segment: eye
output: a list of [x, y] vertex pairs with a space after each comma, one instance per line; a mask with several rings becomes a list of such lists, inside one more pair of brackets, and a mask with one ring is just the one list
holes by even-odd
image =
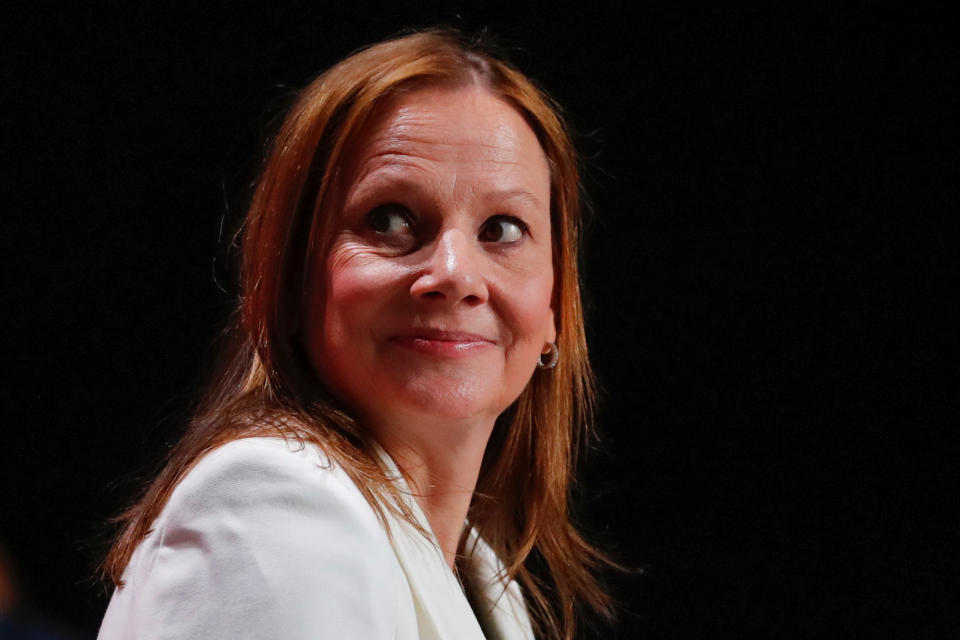
[[366, 217], [366, 223], [375, 233], [388, 236], [409, 233], [411, 228], [411, 214], [407, 208], [397, 204], [387, 204], [378, 206], [369, 212]]
[[522, 239], [527, 232], [527, 228], [526, 224], [516, 218], [505, 216], [495, 216], [486, 221], [480, 231], [479, 235], [480, 241], [507, 244], [516, 242]]

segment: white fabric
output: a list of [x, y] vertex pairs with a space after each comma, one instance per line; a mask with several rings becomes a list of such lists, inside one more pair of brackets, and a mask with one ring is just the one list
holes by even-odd
[[[101, 640], [200, 638], [214, 640], [254, 638], [299, 639], [470, 639], [493, 638], [530, 640], [533, 636], [519, 587], [513, 582], [506, 589], [498, 577], [502, 566], [488, 546], [473, 531], [468, 542], [467, 581], [476, 592], [479, 622], [432, 536], [430, 541], [406, 522], [390, 517], [392, 540], [354, 483], [317, 448], [273, 438], [249, 438], [229, 443], [204, 456], [175, 489], [148, 537], [138, 546], [124, 574], [125, 587], [115, 590], [97, 637]], [[382, 456], [403, 491], [410, 493], [391, 460]], [[413, 498], [408, 502], [427, 532], [430, 527]]]

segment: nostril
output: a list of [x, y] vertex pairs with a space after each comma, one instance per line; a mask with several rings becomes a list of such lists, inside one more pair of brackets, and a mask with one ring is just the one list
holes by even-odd
[[433, 290], [432, 291], [428, 291], [422, 294], [422, 297], [432, 299], [442, 299], [446, 297], [441, 291]]

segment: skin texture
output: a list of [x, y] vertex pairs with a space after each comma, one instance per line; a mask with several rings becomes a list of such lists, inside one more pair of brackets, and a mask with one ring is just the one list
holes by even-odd
[[304, 312], [306, 348], [319, 375], [353, 410], [412, 479], [419, 502], [452, 566], [485, 447], [497, 417], [516, 399], [530, 379], [545, 345], [557, 338], [551, 302], [554, 277], [551, 244], [549, 164], [533, 132], [515, 108], [480, 87], [456, 89], [426, 89], [403, 95], [380, 107], [342, 167], [334, 210], [325, 212], [336, 233], [329, 254], [313, 266]]

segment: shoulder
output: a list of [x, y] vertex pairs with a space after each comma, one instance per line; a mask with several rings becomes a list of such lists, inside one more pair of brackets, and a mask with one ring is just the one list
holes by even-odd
[[[351, 479], [316, 446], [275, 438], [249, 438], [230, 442], [204, 455], [179, 483], [157, 521], [153, 532], [140, 545], [125, 573], [126, 586], [115, 593], [103, 627], [136, 629], [136, 637], [169, 637], [147, 635], [147, 629], [168, 629], [171, 637], [256, 637], [258, 633], [296, 638], [310, 630], [354, 637], [378, 637], [393, 633], [398, 604], [403, 600], [405, 581], [386, 533], [376, 514]], [[191, 608], [192, 616], [183, 617], [184, 606]], [[126, 637], [102, 632], [100, 637]]]
[[206, 508], [213, 506], [241, 506], [262, 501], [271, 497], [284, 497], [279, 506], [293, 507], [303, 501], [326, 499], [367, 503], [350, 477], [315, 445], [281, 438], [253, 437], [232, 441], [205, 454], [182, 479], [172, 494], [165, 512], [176, 512], [181, 509]]
[[212, 487], [229, 488], [237, 483], [244, 484], [252, 480], [263, 481], [285, 481], [291, 479], [325, 484], [336, 478], [341, 484], [347, 475], [332, 464], [324, 452], [313, 444], [271, 437], [251, 437], [232, 441], [209, 451], [198, 460], [180, 482], [173, 493], [172, 498], [187, 498], [198, 492]]
[[345, 471], [335, 464], [315, 445], [276, 438], [257, 437], [236, 440], [211, 451], [201, 458], [175, 489], [158, 522], [157, 528], [164, 544], [171, 544], [170, 533], [185, 527], [191, 532], [244, 539], [252, 545], [262, 543], [269, 548], [251, 547], [250, 551], [276, 553], [277, 546], [316, 556], [319, 541], [327, 549], [338, 548], [341, 553], [357, 552], [357, 562], [370, 555], [392, 555], [388, 537], [372, 507]]
[[313, 516], [315, 526], [323, 519], [327, 524], [347, 527], [352, 534], [388, 540], [376, 514], [350, 477], [315, 445], [276, 438], [256, 437], [233, 441], [209, 452], [200, 459], [175, 489], [161, 517], [160, 526], [176, 525], [187, 519], [202, 519], [224, 513], [270, 518], [274, 528], [291, 519], [300, 520], [296, 515]]

